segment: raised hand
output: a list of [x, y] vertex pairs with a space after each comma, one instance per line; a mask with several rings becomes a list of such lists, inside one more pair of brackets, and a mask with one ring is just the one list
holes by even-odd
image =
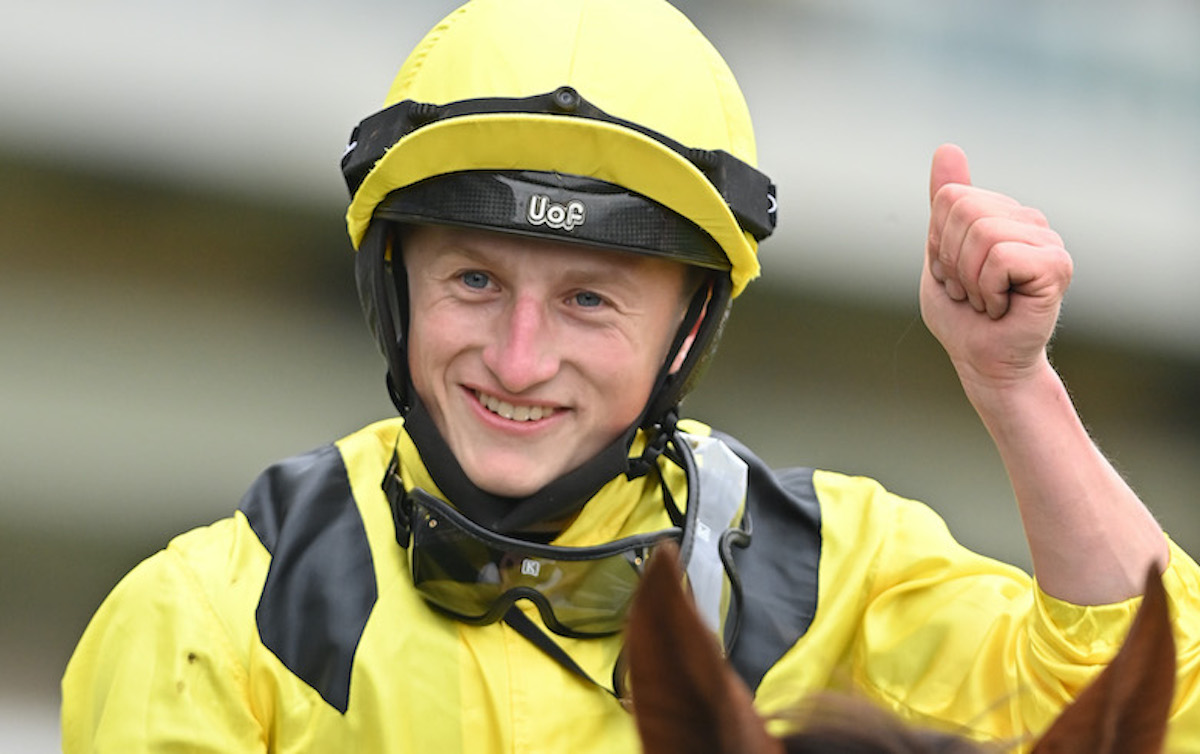
[[930, 181], [931, 212], [925, 264], [921, 282], [921, 307], [926, 324], [948, 352], [966, 387], [1002, 386], [1029, 376], [1031, 370], [1047, 367], [1045, 348], [1055, 330], [1061, 303], [1072, 276], [1073, 264], [1060, 236], [1052, 230], [1043, 214], [1007, 196], [972, 185], [966, 155], [955, 145], [945, 144], [934, 153]]

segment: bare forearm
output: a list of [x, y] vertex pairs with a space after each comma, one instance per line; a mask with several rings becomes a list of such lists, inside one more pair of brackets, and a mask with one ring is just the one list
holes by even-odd
[[1168, 559], [1165, 536], [1149, 511], [1094, 444], [1083, 425], [1062, 382], [1047, 359], [1018, 383], [999, 386], [978, 382], [960, 372], [968, 396], [993, 437], [1009, 475], [1016, 496], [1039, 584], [1050, 595], [1075, 604], [1105, 604], [1140, 594], [1147, 566], [1154, 561], [1164, 568]]

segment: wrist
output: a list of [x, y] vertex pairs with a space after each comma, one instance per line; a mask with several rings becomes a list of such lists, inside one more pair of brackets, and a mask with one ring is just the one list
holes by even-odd
[[1044, 350], [1037, 358], [1028, 364], [1017, 366], [1006, 365], [1000, 369], [981, 370], [965, 362], [954, 362], [954, 366], [965, 395], [986, 423], [989, 416], [1012, 417], [1019, 415], [1025, 410], [1043, 411], [1054, 405], [1066, 405], [1074, 413], [1068, 392]]

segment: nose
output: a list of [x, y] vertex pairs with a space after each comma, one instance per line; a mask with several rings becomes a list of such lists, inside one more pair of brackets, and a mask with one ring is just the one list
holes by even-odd
[[483, 362], [504, 389], [515, 394], [521, 393], [549, 380], [558, 372], [560, 365], [551, 325], [548, 321], [546, 308], [534, 297], [517, 297], [497, 319], [492, 342], [483, 349]]

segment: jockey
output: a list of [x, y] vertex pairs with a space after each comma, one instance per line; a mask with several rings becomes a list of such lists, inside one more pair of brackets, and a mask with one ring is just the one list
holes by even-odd
[[[680, 404], [712, 355], [731, 304], [761, 272], [756, 249], [775, 227], [775, 186], [758, 168], [748, 108], [726, 63], [693, 25], [663, 0], [471, 0], [436, 26], [406, 59], [381, 108], [355, 127], [340, 166], [352, 197], [346, 214], [362, 308], [386, 362], [387, 388], [399, 414], [264, 471], [231, 517], [183, 535], [133, 570], [103, 603], [76, 649], [63, 680], [63, 750], [274, 752], [638, 751], [621, 658], [625, 613], [654, 544], [674, 539], [701, 615], [766, 715], [787, 710], [813, 690], [846, 685], [907, 718], [989, 740], [1018, 740], [1044, 729], [1120, 646], [1148, 566], [1157, 562], [1176, 613], [1180, 652], [1196, 659], [1200, 570], [1165, 535], [1084, 434], [1045, 355], [1072, 262], [1041, 214], [971, 185], [962, 152], [945, 146], [934, 157], [930, 232], [921, 291], [925, 320], [946, 349], [1009, 469], [1029, 535], [1037, 579], [957, 545], [936, 513], [865, 478], [806, 468], [774, 471], [735, 438], [679, 414]], [[1200, 741], [1200, 684], [1193, 678], [1176, 706], [1173, 740]]]

